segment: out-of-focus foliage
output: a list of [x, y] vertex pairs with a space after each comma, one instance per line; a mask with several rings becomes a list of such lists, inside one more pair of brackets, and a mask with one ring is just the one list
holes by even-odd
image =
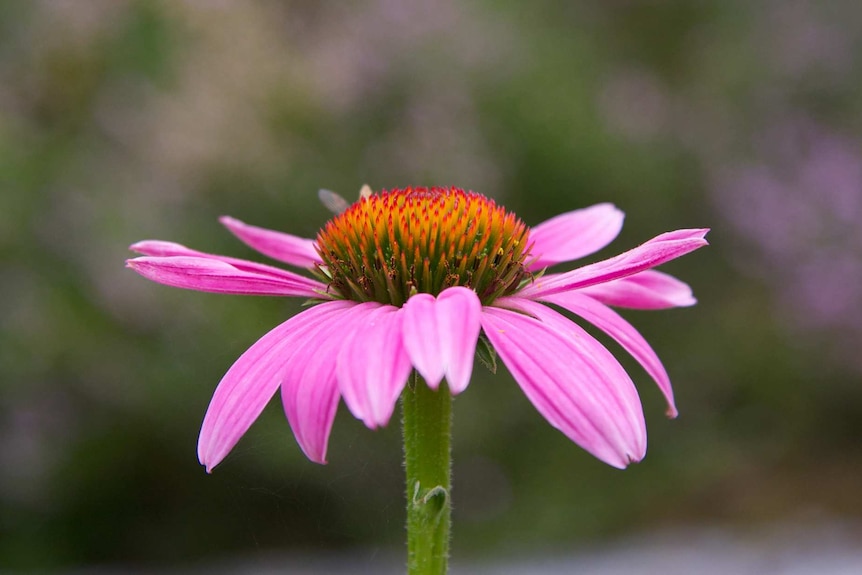
[[206, 251], [256, 258], [216, 223], [221, 214], [312, 238], [328, 215], [315, 196], [321, 186], [352, 197], [366, 181], [375, 189], [407, 185], [457, 185], [491, 195], [532, 225], [568, 209], [611, 200], [628, 213], [625, 231], [603, 257], [673, 228], [710, 226], [712, 246], [666, 267], [692, 284], [701, 302], [694, 309], [626, 313], [661, 355], [674, 381], [681, 417], [665, 421], [659, 394], [633, 361], [623, 358], [643, 392], [650, 436], [648, 459], [623, 473], [600, 464], [547, 426], [503, 369], [493, 377], [477, 366], [473, 383], [455, 404], [455, 557], [562, 547], [610, 535], [696, 522], [741, 525], [813, 515], [862, 516], [858, 479], [862, 474], [862, 225], [862, 67], [862, 9], [857, 2], [479, 2], [370, 0], [356, 3], [187, 1], [5, 0], [0, 15], [0, 567], [52, 568], [86, 564], [181, 564], [273, 550], [400, 547], [402, 536], [402, 473], [398, 424], [372, 434], [342, 409], [332, 436], [328, 467], [308, 463], [297, 448], [276, 401], [211, 477], [195, 461], [196, 434], [212, 390], [232, 361], [259, 336], [298, 310], [298, 302], [182, 292], [153, 284], [122, 268], [129, 243], [146, 238], [170, 239]]

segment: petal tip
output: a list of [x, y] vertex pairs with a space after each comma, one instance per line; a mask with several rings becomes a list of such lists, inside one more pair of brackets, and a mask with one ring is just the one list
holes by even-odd
[[605, 206], [609, 211], [618, 216], [621, 220], [625, 218], [625, 212], [623, 211], [617, 206], [614, 203], [609, 202], [599, 205]]
[[604, 463], [616, 469], [625, 470], [632, 464], [639, 463], [642, 458], [638, 458], [630, 453], [623, 453], [620, 457], [620, 454], [613, 458], [598, 457], [598, 459]]
[[625, 466], [626, 468], [631, 465], [634, 464], [640, 463], [640, 461], [644, 458], [645, 454], [638, 456], [630, 454], [626, 454], [626, 456], [627, 462]]
[[362, 420], [365, 425], [369, 430], [374, 431], [382, 427], [385, 427], [388, 420], [388, 418], [386, 422], [381, 422], [377, 420], [370, 418], [366, 418]]
[[469, 384], [469, 380], [465, 383], [460, 382], [458, 381], [452, 382], [447, 379], [448, 386], [450, 394], [454, 397], [465, 391]]
[[309, 453], [305, 453], [306, 457], [312, 462], [316, 464], [323, 465], [327, 465], [328, 463], [325, 453], [318, 455]]
[[214, 462], [204, 453], [199, 451], [198, 457], [200, 464], [204, 467], [207, 474], [212, 474], [214, 469], [222, 460], [218, 460]]
[[443, 379], [444, 375], [443, 373], [435, 373], [432, 375], [427, 375], [420, 371], [420, 374], [428, 387], [433, 390], [437, 391]]

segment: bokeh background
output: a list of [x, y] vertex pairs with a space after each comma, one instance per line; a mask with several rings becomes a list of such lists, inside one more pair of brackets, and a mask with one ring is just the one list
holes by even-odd
[[488, 194], [532, 224], [571, 209], [611, 200], [628, 214], [621, 238], [596, 257], [606, 257], [672, 228], [711, 227], [711, 246], [662, 268], [690, 282], [700, 302], [694, 309], [625, 313], [661, 355], [674, 383], [681, 417], [666, 421], [660, 395], [640, 368], [613, 345], [641, 389], [651, 439], [648, 457], [624, 473], [601, 464], [553, 430], [535, 411], [503, 368], [493, 377], [477, 366], [472, 387], [455, 402], [455, 561], [476, 563], [510, 557], [538, 557], [654, 533], [706, 528], [753, 539], [777, 525], [801, 528], [803, 534], [835, 533], [862, 544], [862, 235], [862, 4], [847, 1], [474, 1], [367, 0], [350, 3], [286, 1], [3, 0], [0, 4], [0, 495], [0, 569], [49, 571], [88, 567], [176, 569], [278, 557], [350, 554], [371, 572], [389, 555], [400, 559], [403, 531], [401, 450], [398, 424], [370, 433], [341, 407], [324, 468], [304, 460], [275, 401], [214, 475], [206, 475], [194, 456], [197, 433], [212, 391], [226, 369], [258, 337], [299, 309], [296, 301], [198, 294], [151, 284], [123, 267], [128, 245], [140, 239], [169, 239], [206, 251], [258, 258], [217, 224], [219, 214], [312, 238], [329, 215], [315, 197], [321, 186], [353, 198], [364, 182], [376, 189], [409, 185], [454, 185]]

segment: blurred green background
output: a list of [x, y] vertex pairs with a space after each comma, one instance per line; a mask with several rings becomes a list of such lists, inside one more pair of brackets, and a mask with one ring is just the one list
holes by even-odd
[[711, 246], [662, 268], [690, 282], [701, 303], [692, 309], [624, 313], [656, 348], [674, 381], [680, 418], [666, 421], [660, 396], [642, 369], [611, 344], [641, 389], [651, 439], [648, 457], [624, 473], [599, 463], [555, 431], [537, 414], [503, 368], [494, 377], [477, 367], [472, 385], [455, 403], [455, 559], [537, 553], [675, 526], [707, 525], [744, 530], [775, 522], [862, 519], [862, 225], [862, 9], [858, 2], [539, 1], [535, 3], [373, 0], [325, 5], [311, 1], [2, 1], [0, 9], [0, 569], [63, 569], [85, 565], [176, 566], [272, 552], [401, 551], [403, 532], [401, 448], [398, 425], [373, 433], [340, 408], [325, 467], [305, 461], [275, 401], [214, 475], [206, 475], [194, 455], [197, 432], [214, 387], [228, 367], [256, 339], [299, 309], [297, 301], [192, 293], [149, 283], [123, 267], [129, 243], [164, 238], [206, 251], [259, 259], [217, 223], [227, 213], [251, 223], [312, 238], [329, 215], [315, 197], [322, 186], [352, 199], [364, 182], [376, 189], [409, 185], [455, 185], [489, 195], [533, 224], [567, 210], [609, 200], [628, 213], [621, 238], [596, 257], [613, 255], [670, 228], [711, 227]]

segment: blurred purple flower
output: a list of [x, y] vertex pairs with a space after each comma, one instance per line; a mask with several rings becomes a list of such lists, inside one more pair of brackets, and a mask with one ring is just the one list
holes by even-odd
[[713, 190], [717, 206], [740, 235], [757, 248], [748, 266], [774, 287], [783, 303], [784, 315], [791, 317], [800, 327], [834, 331], [858, 341], [862, 336], [862, 228], [858, 224], [862, 216], [862, 151], [857, 143], [806, 120], [794, 119], [780, 123], [764, 133], [758, 142], [760, 163], [726, 168], [716, 181]]

